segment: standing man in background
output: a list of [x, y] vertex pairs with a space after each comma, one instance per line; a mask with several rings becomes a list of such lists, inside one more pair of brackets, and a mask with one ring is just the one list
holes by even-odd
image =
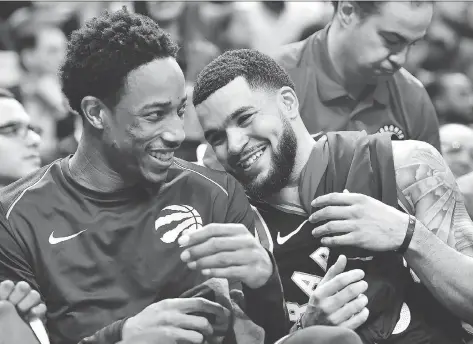
[[304, 41], [287, 45], [272, 56], [290, 75], [296, 86], [296, 92], [300, 101], [300, 110], [304, 123], [312, 135], [322, 131], [365, 130], [369, 133], [390, 132], [395, 140], [413, 139], [430, 143], [436, 148], [440, 149], [438, 122], [434, 108], [422, 84], [402, 67], [405, 63], [411, 46], [424, 37], [433, 16], [433, 4], [429, 1], [409, 1], [405, 2], [383, 1], [332, 1], [335, 9], [333, 20], [322, 30], [312, 35]]

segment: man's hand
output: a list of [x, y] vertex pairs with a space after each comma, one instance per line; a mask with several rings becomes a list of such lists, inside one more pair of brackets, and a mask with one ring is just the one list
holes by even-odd
[[178, 241], [180, 245], [186, 247], [181, 255], [181, 259], [186, 262], [189, 268], [201, 270], [204, 275], [223, 278], [240, 281], [244, 283], [251, 288], [258, 288], [264, 285], [269, 279], [273, 271], [273, 265], [268, 253], [243, 224], [209, 224], [198, 230], [191, 232], [187, 231], [180, 237]]
[[217, 317], [227, 317], [225, 308], [217, 303], [201, 298], [189, 298], [187, 299], [168, 299], [152, 304], [136, 315], [126, 320], [122, 330], [122, 340], [125, 342], [132, 337], [136, 336], [151, 330], [160, 332], [163, 336], [169, 342], [200, 344], [207, 338], [213, 336], [213, 329], [210, 323], [205, 317], [194, 315], [191, 313], [204, 313], [213, 314]]
[[327, 272], [325, 276], [311, 295], [305, 312], [302, 318], [302, 324], [304, 328], [309, 326], [318, 325], [325, 325], [340, 326], [354, 330], [363, 324], [368, 318], [369, 312], [366, 306], [368, 302], [367, 298], [363, 293], [367, 290], [368, 284], [362, 280], [364, 277], [364, 271], [356, 269], [347, 272], [343, 272], [346, 266], [347, 260], [346, 256], [340, 256], [337, 261]]
[[374, 251], [394, 251], [400, 247], [405, 237], [409, 220], [409, 215], [366, 195], [345, 192], [343, 193], [331, 193], [317, 198], [310, 204], [314, 207], [323, 208], [311, 214], [309, 221], [313, 223], [324, 221], [330, 221], [325, 224], [314, 229], [312, 233], [315, 237], [332, 236], [321, 239], [322, 244], [328, 246], [353, 246]]
[[35, 290], [33, 290], [27, 282], [21, 281], [16, 284], [9, 280], [7, 280], [0, 283], [0, 300], [6, 300], [12, 303], [16, 308], [19, 314], [29, 320], [34, 318], [38, 318], [44, 321], [46, 312], [46, 306], [41, 300], [40, 294]]

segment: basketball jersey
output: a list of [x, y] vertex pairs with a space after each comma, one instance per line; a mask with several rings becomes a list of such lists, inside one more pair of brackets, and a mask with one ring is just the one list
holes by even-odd
[[[368, 289], [365, 293], [369, 300], [368, 307], [370, 314], [368, 321], [356, 331], [365, 343], [410, 343], [441, 343], [446, 337], [442, 335], [431, 335], [431, 328], [426, 325], [420, 308], [410, 309], [404, 301], [408, 290], [413, 284], [408, 268], [404, 266], [402, 256], [390, 252], [378, 253], [355, 248], [345, 248], [329, 249], [321, 245], [320, 240], [313, 237], [311, 233], [315, 226], [321, 224], [312, 224], [307, 221], [309, 215], [315, 211], [310, 204], [316, 197], [333, 192], [341, 192], [345, 189], [351, 192], [361, 193], [382, 201], [390, 206], [397, 207], [397, 189], [395, 179], [391, 142], [389, 136], [384, 134], [368, 135], [364, 132], [326, 133], [327, 143], [317, 142], [318, 148], [314, 149], [301, 175], [299, 183], [299, 192], [302, 208], [289, 204], [271, 204], [252, 201], [256, 210], [258, 235], [261, 242], [273, 251], [280, 273], [290, 318], [293, 323], [304, 312], [311, 293], [323, 277], [328, 267], [335, 262], [339, 254], [345, 254], [348, 259], [346, 271], [359, 267], [365, 271], [365, 279], [368, 283]], [[444, 343], [460, 343], [450, 338]]]
[[[52, 344], [73, 344], [118, 320], [135, 315], [151, 304], [164, 299], [179, 297], [184, 292], [208, 279], [198, 271], [190, 270], [180, 258], [183, 248], [179, 246], [178, 239], [185, 229], [196, 230], [210, 223], [241, 223], [249, 229], [254, 229], [254, 215], [243, 189], [233, 178], [225, 173], [214, 171], [177, 159], [170, 168], [165, 183], [146, 188], [135, 187], [111, 193], [93, 191], [80, 186], [71, 176], [67, 158], [48, 165], [27, 178], [19, 181], [4, 189], [0, 197], [0, 208], [9, 221], [4, 223], [0, 213], [0, 281], [7, 279], [15, 281], [24, 280], [40, 293], [48, 308], [47, 323]], [[244, 289], [248, 314], [253, 321], [264, 328], [273, 321], [281, 325], [268, 335], [284, 336], [286, 320], [281, 291], [274, 291], [270, 285], [263, 291]], [[251, 307], [260, 309], [250, 313]]]

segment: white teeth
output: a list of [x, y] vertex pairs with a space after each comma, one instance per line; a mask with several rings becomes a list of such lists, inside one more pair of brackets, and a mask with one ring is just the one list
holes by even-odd
[[263, 154], [264, 150], [260, 150], [252, 155], [244, 161], [239, 163], [240, 166], [245, 169], [249, 168], [253, 163], [257, 161], [262, 154]]
[[172, 158], [173, 156], [173, 152], [169, 152], [163, 153], [152, 151], [154, 152], [150, 152], [150, 155], [157, 159], [164, 161], [166, 161]]

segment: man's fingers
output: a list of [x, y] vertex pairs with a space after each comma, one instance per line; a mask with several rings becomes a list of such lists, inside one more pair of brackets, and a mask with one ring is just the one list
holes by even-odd
[[355, 315], [359, 313], [365, 308], [368, 303], [368, 299], [365, 294], [360, 294], [358, 297], [352, 300], [336, 311], [329, 316], [329, 320], [334, 324], [338, 325], [350, 319]]
[[194, 246], [189, 247], [182, 252], [181, 256], [181, 260], [185, 262], [194, 261], [204, 257], [208, 257], [221, 252], [228, 252], [235, 251], [239, 249], [251, 246], [250, 240], [254, 240], [250, 233], [248, 236], [235, 236], [230, 239], [227, 237], [215, 237], [211, 238], [204, 242]]
[[[175, 339], [177, 344], [178, 343], [200, 344], [204, 343], [204, 335], [203, 334], [197, 331], [189, 330], [176, 327], [169, 327], [169, 331], [166, 331], [167, 335]], [[161, 343], [160, 341], [156, 341], [156, 343]]]
[[362, 280], [350, 284], [338, 292], [329, 299], [334, 308], [330, 310], [330, 314], [331, 313], [340, 308], [344, 305], [353, 300], [357, 298], [358, 296], [366, 291], [368, 287], [368, 283]]
[[344, 272], [336, 276], [332, 279], [323, 284], [321, 287], [316, 289], [313, 295], [318, 295], [317, 297], [320, 299], [324, 299], [334, 295], [348, 286], [363, 279], [365, 275], [364, 271], [359, 269], [356, 269]]
[[223, 268], [235, 266], [243, 266], [251, 264], [254, 259], [253, 259], [251, 250], [240, 250], [242, 251], [227, 252], [223, 252], [213, 255], [206, 257], [201, 258], [195, 261], [188, 262], [187, 264], [190, 269], [197, 270], [208, 269]]
[[342, 255], [340, 255], [335, 263], [330, 267], [322, 280], [319, 284], [319, 286], [334, 278], [336, 276], [340, 274], [345, 270], [347, 262], [347, 260], [346, 256]]
[[363, 200], [363, 195], [358, 194], [354, 193], [345, 192], [341, 193], [331, 193], [318, 197], [311, 202], [311, 206], [316, 208], [328, 206], [333, 205], [352, 205], [359, 202]]
[[249, 274], [248, 267], [246, 266], [235, 266], [231, 267], [221, 268], [206, 269], [202, 270], [202, 273], [209, 277], [224, 278], [231, 280], [237, 280], [241, 281], [245, 279]]
[[340, 326], [354, 330], [355, 330], [359, 327], [365, 323], [368, 318], [369, 314], [369, 310], [367, 308], [363, 308], [363, 310], [359, 313], [355, 315], [351, 318], [344, 322], [339, 325]]
[[10, 281], [11, 280], [7, 280], [0, 283], [0, 300], [7, 300], [13, 290], [15, 286], [14, 282]]
[[329, 247], [350, 246], [354, 246], [358, 247], [357, 242], [358, 244], [357, 234], [356, 236], [357, 233], [352, 232], [343, 235], [339, 235], [331, 237], [325, 237], [321, 239], [321, 243], [325, 246]]
[[46, 317], [47, 308], [45, 304], [44, 303], [40, 303], [40, 304], [36, 306], [31, 309], [28, 315], [29, 318], [38, 318], [42, 320], [44, 320]]
[[353, 206], [328, 206], [320, 209], [315, 212], [308, 218], [311, 223], [315, 223], [327, 220], [344, 220], [352, 218], [357, 215], [353, 212], [355, 211]]
[[25, 313], [29, 312], [32, 308], [40, 304], [41, 302], [41, 298], [39, 293], [35, 290], [31, 290], [22, 300], [18, 302], [17, 307], [17, 308], [20, 312]]
[[178, 243], [182, 246], [190, 246], [198, 244], [204, 242], [213, 237], [232, 236], [236, 236], [241, 233], [245, 233], [249, 231], [244, 225], [240, 224], [231, 224], [233, 223], [219, 224], [213, 223], [205, 226], [195, 231], [184, 231], [183, 235], [178, 239]]
[[183, 314], [177, 312], [172, 314], [168, 319], [167, 325], [182, 329], [188, 330], [197, 331], [207, 337], [213, 335], [213, 329], [210, 323], [205, 317], [187, 314]]
[[226, 310], [223, 306], [218, 303], [199, 297], [194, 298], [188, 298], [172, 299], [164, 300], [159, 302], [164, 308], [164, 310], [176, 310], [182, 313], [187, 313], [204, 312], [214, 314], [217, 316], [225, 316]]
[[12, 304], [16, 305], [22, 300], [30, 293], [31, 289], [31, 288], [27, 282], [21, 281], [17, 283], [16, 284], [8, 299]]
[[312, 234], [315, 238], [321, 237], [327, 235], [334, 234], [349, 233], [356, 229], [354, 220], [332, 220], [324, 224], [313, 229]]

